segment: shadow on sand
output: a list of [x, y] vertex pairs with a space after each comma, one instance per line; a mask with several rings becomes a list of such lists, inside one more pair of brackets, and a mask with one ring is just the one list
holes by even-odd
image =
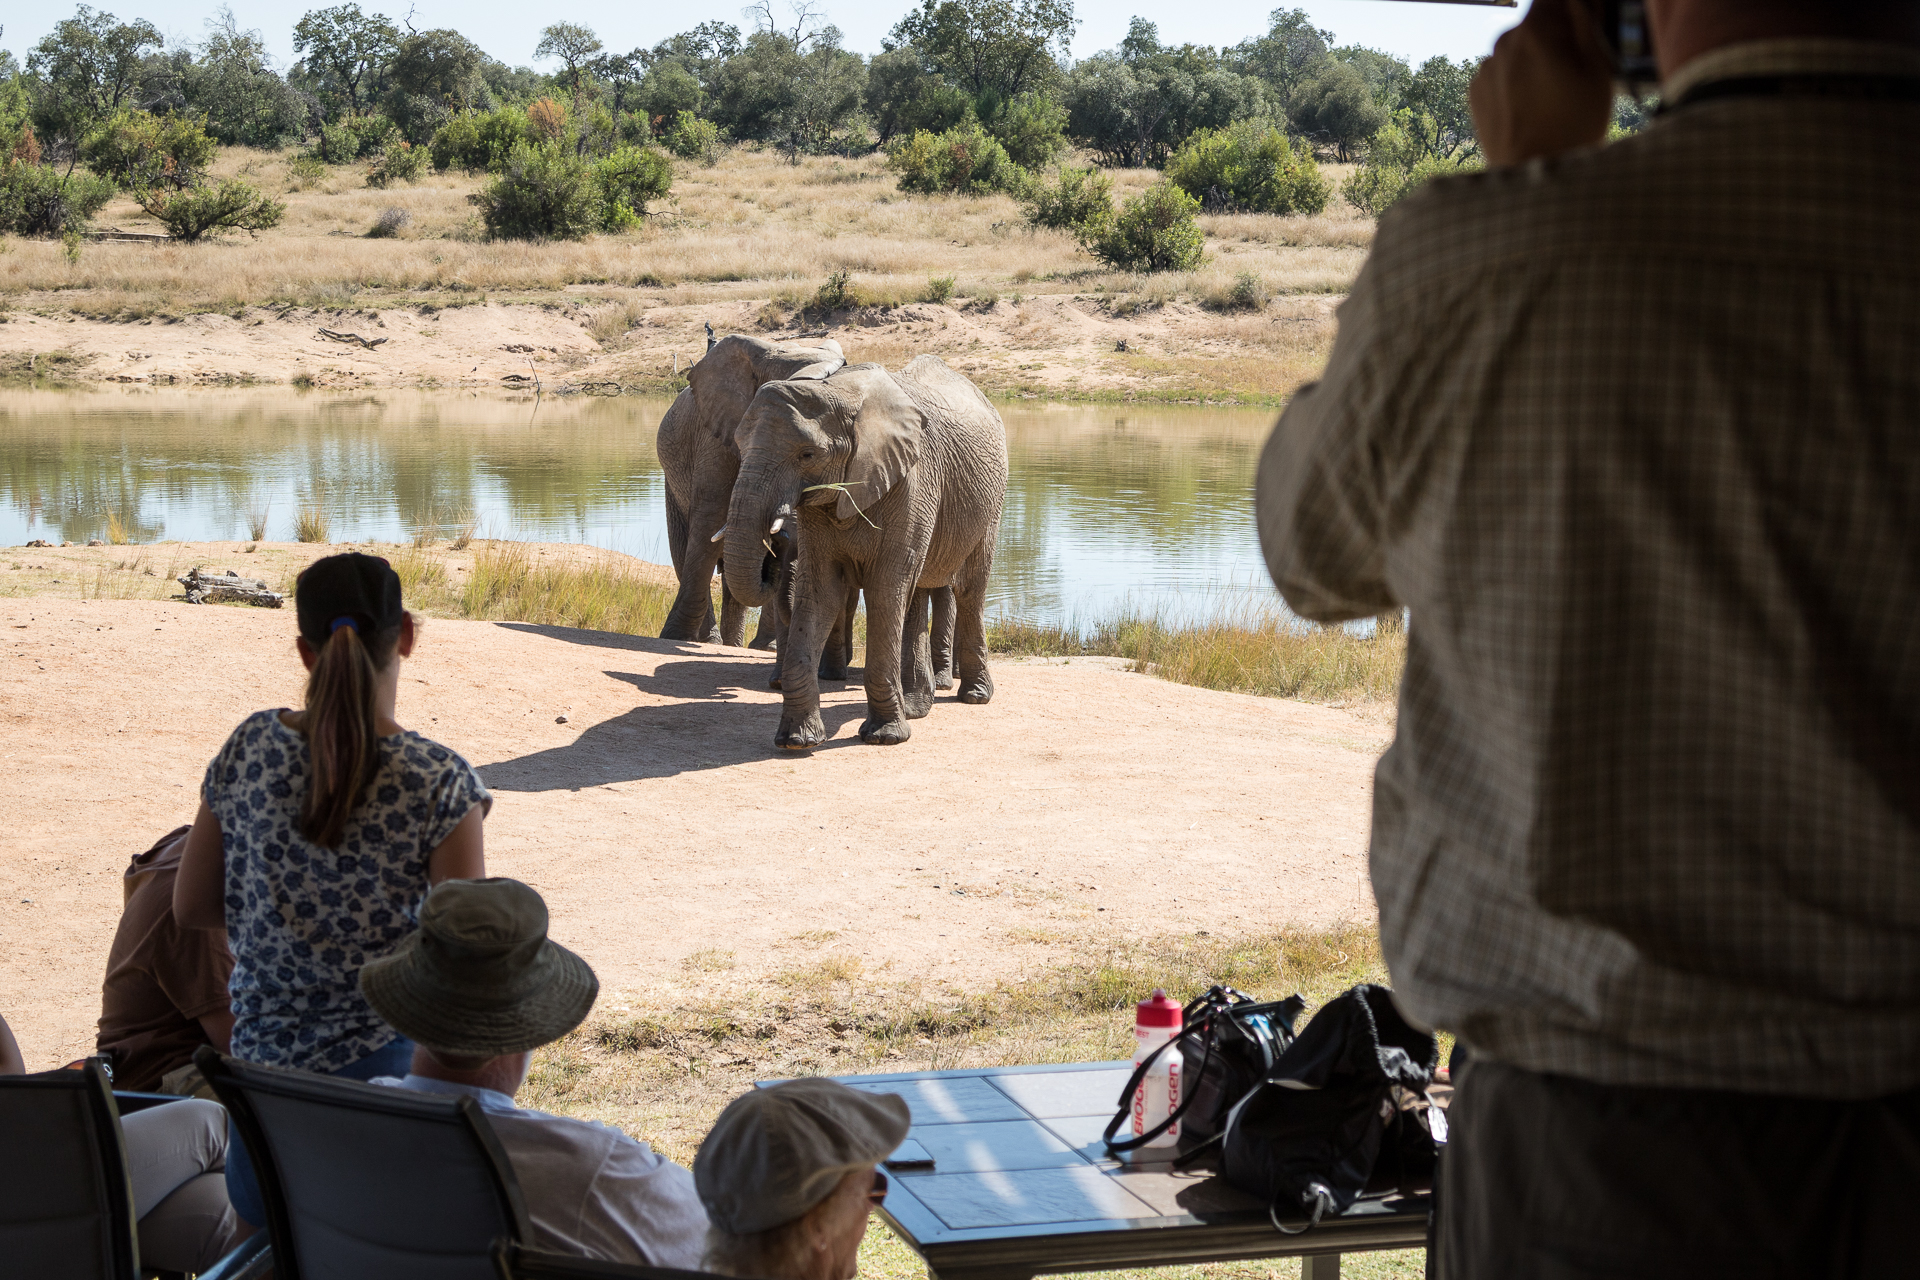
[[[508, 792], [575, 790], [743, 764], [785, 754], [772, 745], [779, 717], [778, 703], [742, 700], [745, 691], [764, 692], [774, 664], [772, 654], [710, 654], [683, 642], [534, 624], [502, 623], [505, 627], [568, 642], [636, 653], [689, 656], [659, 664], [650, 674], [608, 669], [606, 675], [668, 702], [642, 706], [585, 729], [572, 744], [480, 766], [479, 771], [489, 789]], [[836, 737], [847, 721], [864, 718], [864, 702], [823, 705], [822, 715], [830, 740], [821, 750], [862, 745], [857, 736]], [[826, 681], [824, 690], [842, 687]]]

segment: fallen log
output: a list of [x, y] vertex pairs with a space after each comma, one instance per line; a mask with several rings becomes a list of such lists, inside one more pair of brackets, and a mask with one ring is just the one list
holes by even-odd
[[192, 604], [213, 603], [240, 603], [269, 608], [281, 608], [285, 597], [268, 588], [263, 581], [240, 577], [231, 569], [222, 574], [208, 574], [196, 566], [178, 580], [185, 589], [185, 601]]
[[342, 343], [356, 344], [370, 351], [389, 340], [385, 337], [380, 337], [369, 340], [355, 333], [347, 333], [321, 328], [317, 331], [320, 336]]

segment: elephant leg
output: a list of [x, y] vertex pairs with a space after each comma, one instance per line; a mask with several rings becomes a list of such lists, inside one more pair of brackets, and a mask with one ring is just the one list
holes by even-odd
[[723, 575], [721, 579], [722, 605], [719, 631], [720, 643], [735, 647], [744, 647], [747, 605], [736, 597], [727, 586]]
[[952, 586], [935, 589], [932, 599], [931, 658], [935, 687], [940, 690], [952, 689], [954, 681], [953, 649], [955, 638], [956, 612], [956, 596]]
[[924, 558], [924, 549], [912, 558], [905, 573], [881, 571], [877, 588], [871, 579], [866, 587], [867, 617], [867, 649], [864, 672], [868, 714], [861, 728], [861, 739], [874, 745], [896, 745], [910, 739], [909, 712], [902, 684], [902, 643], [906, 633], [909, 606], [916, 592], [914, 586]]
[[712, 599], [712, 580], [722, 552], [722, 545], [709, 541], [719, 524], [703, 530], [698, 520], [690, 527], [688, 540], [682, 554], [683, 567], [676, 599], [660, 635], [667, 640], [712, 641], [718, 638]]
[[848, 678], [851, 661], [853, 623], [858, 605], [860, 590], [856, 584], [849, 583], [844, 602], [836, 617], [834, 627], [823, 652], [819, 673], [822, 679], [844, 681]]
[[935, 694], [928, 628], [928, 609], [935, 592], [931, 589], [915, 589], [903, 622], [901, 679], [903, 692], [902, 710], [907, 719], [924, 718], [931, 710]]
[[991, 532], [955, 579], [955, 656], [959, 682], [958, 700], [964, 703], [980, 705], [991, 701], [995, 687], [988, 669], [984, 614], [995, 537]]
[[798, 565], [793, 616], [786, 647], [780, 653], [783, 710], [774, 745], [784, 749], [805, 750], [819, 745], [827, 739], [819, 708], [818, 664], [826, 640], [833, 626], [834, 611], [843, 594], [844, 570], [838, 563], [824, 556], [809, 556]]

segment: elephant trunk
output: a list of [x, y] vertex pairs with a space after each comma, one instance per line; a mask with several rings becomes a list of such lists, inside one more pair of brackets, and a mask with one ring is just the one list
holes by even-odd
[[780, 572], [779, 542], [777, 535], [783, 531], [790, 537], [793, 520], [792, 504], [771, 485], [743, 474], [733, 493], [726, 529], [724, 556], [724, 574], [727, 587], [735, 597], [750, 606], [764, 606], [771, 603]]

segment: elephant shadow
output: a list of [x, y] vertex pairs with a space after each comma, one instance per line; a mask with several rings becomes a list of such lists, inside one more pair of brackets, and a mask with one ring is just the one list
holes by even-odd
[[[603, 674], [668, 701], [643, 705], [584, 729], [572, 743], [478, 766], [479, 773], [490, 791], [530, 793], [585, 789], [763, 761], [781, 754], [771, 744], [779, 713], [778, 702], [743, 701], [743, 692], [764, 690], [773, 665], [767, 656], [731, 658], [717, 656], [662, 663], [650, 674], [609, 670]], [[652, 653], [686, 653], [686, 643], [517, 623], [515, 628], [605, 648]], [[864, 700], [822, 708], [830, 736], [865, 714]], [[830, 739], [821, 749], [860, 744], [857, 736]]]

